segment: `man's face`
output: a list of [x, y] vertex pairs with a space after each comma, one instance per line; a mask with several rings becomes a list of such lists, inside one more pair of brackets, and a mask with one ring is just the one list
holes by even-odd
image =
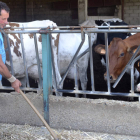
[[3, 10], [1, 10], [0, 21], [0, 28], [4, 28], [6, 25], [7, 24], [8, 24], [9, 13], [7, 11]]

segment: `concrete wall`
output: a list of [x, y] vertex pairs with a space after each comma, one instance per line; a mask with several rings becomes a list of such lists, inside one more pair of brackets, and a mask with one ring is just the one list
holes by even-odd
[[139, 25], [140, 23], [140, 0], [124, 0], [124, 21], [129, 24], [132, 25]]
[[[50, 125], [52, 128], [67, 129], [87, 131], [114, 134], [119, 134], [136, 136], [140, 136], [140, 120], [139, 122], [140, 114], [140, 102], [131, 102], [117, 101], [102, 99], [86, 99], [82, 98], [62, 97], [58, 97], [50, 95], [49, 98], [49, 115]], [[13, 92], [14, 93], [0, 93], [0, 123], [23, 124], [36, 125], [40, 126], [44, 124], [41, 121], [36, 114], [21, 95], [17, 93]], [[34, 93], [27, 93], [26, 95], [31, 101], [37, 109], [42, 115], [44, 114], [43, 109], [44, 111], [43, 102], [43, 95], [38, 95]]]

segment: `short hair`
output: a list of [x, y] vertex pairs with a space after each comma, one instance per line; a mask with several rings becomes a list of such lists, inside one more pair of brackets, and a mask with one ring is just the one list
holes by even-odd
[[8, 7], [6, 3], [0, 1], [0, 16], [1, 14], [1, 10], [4, 10], [9, 13], [10, 12], [10, 8]]

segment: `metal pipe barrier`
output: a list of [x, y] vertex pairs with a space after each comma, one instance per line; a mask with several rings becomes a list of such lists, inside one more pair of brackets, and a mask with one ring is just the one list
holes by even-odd
[[[23, 31], [17, 30], [19, 31], [5, 31], [6, 34], [10, 34], [23, 33], [21, 34], [28, 33], [81, 33], [81, 30], [21, 30]], [[87, 30], [86, 33], [113, 33], [111, 32], [116, 33], [114, 32], [119, 33], [117, 32], [127, 33], [125, 32], [132, 33], [130, 32], [135, 33], [140, 32], [140, 29], [89, 29], [91, 30]]]
[[[29, 80], [28, 71], [26, 59], [25, 48], [24, 46], [23, 35], [22, 36], [23, 32], [21, 32], [20, 34], [19, 32], [19, 36], [21, 41], [21, 46], [23, 59], [23, 63], [25, 71], [25, 78], [26, 78], [25, 82], [26, 82], [24, 87], [21, 87], [22, 90], [27, 91], [42, 91], [42, 77], [40, 67], [39, 56], [38, 52], [38, 48], [37, 43], [36, 36], [34, 33], [34, 39], [36, 54], [37, 64], [38, 70], [39, 80], [38, 84], [38, 88], [30, 87]], [[2, 30], [1, 30], [5, 37], [7, 42], [7, 48], [8, 48], [7, 50], [9, 54], [10, 63], [10, 67], [11, 71], [10, 69], [12, 75], [15, 75], [15, 72], [14, 71], [12, 58], [10, 46], [9, 36], [9, 32], [7, 30], [7, 33]], [[3, 86], [0, 80], [1, 85], [0, 83], [0, 89], [7, 90], [13, 90], [13, 88], [11, 87]]]
[[[14, 34], [18, 33], [20, 34], [33, 33], [34, 35], [35, 41], [35, 45], [37, 49], [36, 37], [35, 39], [35, 34], [40, 33], [40, 34], [44, 34], [51, 33], [49, 34], [58, 33], [81, 33], [82, 35], [81, 44], [80, 44], [78, 49], [75, 54], [62, 79], [59, 83], [56, 82], [56, 74], [54, 68], [54, 62], [53, 63], [52, 61], [53, 72], [55, 84], [53, 91], [58, 92], [62, 92], [80, 94], [86, 94], [105, 95], [111, 95], [111, 96], [115, 95], [126, 96], [139, 97], [139, 94], [133, 93], [134, 94], [126, 93], [115, 93], [111, 92], [110, 83], [109, 69], [108, 50], [108, 33], [123, 32], [123, 33], [128, 32], [132, 33], [131, 32], [135, 33], [140, 32], [140, 29], [134, 29], [132, 28], [139, 27], [140, 27], [140, 26], [132, 26], [128, 25], [130, 26], [93, 26], [89, 27], [83, 26], [85, 27], [73, 26], [63, 26], [58, 28], [60, 28], [71, 29], [69, 28], [76, 29], [81, 28], [78, 30], [53, 30], [53, 28], [49, 28], [52, 30], [45, 29], [43, 30], [38, 27], [39, 28], [33, 28], [34, 29], [40, 29], [38, 30], [29, 30], [29, 29], [33, 29], [31, 28], [22, 28], [18, 28], [23, 30], [13, 31], [5, 31], [6, 34]], [[66, 77], [68, 73], [69, 69], [72, 65], [76, 65], [78, 59], [88, 52], [88, 50], [85, 50], [81, 55], [77, 57], [77, 55], [81, 48], [83, 43], [84, 43], [84, 36], [85, 32], [89, 37], [89, 43], [90, 57], [90, 61], [91, 79], [91, 83], [92, 91], [83, 91], [78, 89], [77, 77], [76, 79], [75, 77], [75, 90], [72, 90], [58, 89], [58, 84], [62, 83]], [[92, 53], [92, 49], [90, 41], [90, 33], [104, 33], [105, 35], [105, 43], [107, 55], [106, 56], [106, 60], [107, 78], [107, 84], [108, 90], [107, 92], [95, 91], [94, 82], [94, 75]], [[28, 86], [24, 88], [21, 89], [24, 90], [31, 90], [35, 91], [37, 89], [33, 88], [28, 88], [29, 85], [27, 84]], [[52, 46], [51, 48], [51, 59], [54, 61]], [[41, 71], [39, 71], [39, 77], [40, 81], [42, 80], [41, 73]], [[90, 30], [86, 30], [86, 33], [83, 29], [82, 31], [82, 28], [90, 28]], [[12, 89], [9, 87], [1, 87], [7, 89]], [[38, 68], [40, 67], [40, 63], [38, 61]], [[76, 68], [75, 69], [75, 75], [77, 75]], [[101, 29], [93, 29], [91, 28], [97, 28], [97, 27]], [[41, 81], [39, 87], [41, 87], [42, 89]], [[38, 59], [39, 61], [38, 55], [37, 53], [37, 61]], [[121, 28], [128, 28], [126, 29], [119, 29]], [[133, 60], [135, 57], [136, 56], [133, 56]], [[115, 28], [120, 28], [118, 29], [113, 29]], [[133, 88], [130, 89], [133, 91]], [[12, 28], [15, 29], [17, 28]], [[50, 43], [51, 45], [51, 40]], [[11, 63], [12, 65], [12, 60]], [[128, 69], [128, 64], [127, 67]], [[133, 81], [132, 82], [134, 85]], [[102, 29], [100, 28], [104, 28]], [[37, 52], [37, 50], [35, 51]], [[113, 87], [115, 87], [114, 85]], [[28, 75], [27, 76], [28, 78]]]

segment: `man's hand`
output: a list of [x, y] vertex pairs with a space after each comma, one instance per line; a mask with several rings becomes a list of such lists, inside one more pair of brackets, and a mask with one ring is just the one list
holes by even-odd
[[11, 85], [15, 90], [15, 91], [19, 93], [20, 91], [21, 82], [17, 79], [15, 81], [11, 83]]

